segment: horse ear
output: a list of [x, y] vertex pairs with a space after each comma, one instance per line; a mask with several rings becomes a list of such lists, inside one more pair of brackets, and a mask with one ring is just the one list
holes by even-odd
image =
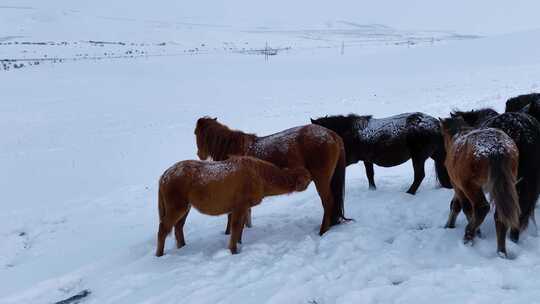
[[212, 120], [217, 121], [217, 117], [213, 117], [215, 118], [212, 118]]
[[311, 118], [310, 119], [311, 123], [315, 123], [315, 120]]
[[439, 124], [443, 124], [444, 120], [443, 118], [439, 117], [438, 116]]

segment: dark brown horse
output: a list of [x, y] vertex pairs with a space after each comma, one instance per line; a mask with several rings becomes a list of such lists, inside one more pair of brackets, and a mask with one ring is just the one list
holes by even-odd
[[520, 209], [518, 197], [515, 185], [517, 176], [519, 153], [516, 145], [512, 139], [502, 131], [494, 128], [478, 129], [471, 129], [462, 117], [441, 120], [447, 155], [445, 163], [454, 189], [454, 197], [451, 202], [451, 210], [446, 227], [454, 229], [457, 216], [462, 208], [468, 220], [468, 224], [465, 229], [464, 242], [472, 244], [474, 238], [478, 232], [479, 227], [490, 210], [490, 206], [485, 197], [483, 189], [487, 190], [495, 206], [495, 219], [497, 239], [497, 251], [500, 256], [507, 257], [505, 241], [508, 227], [519, 229], [520, 225]]
[[414, 171], [414, 180], [406, 193], [415, 194], [425, 176], [424, 165], [426, 160], [430, 157], [434, 160], [438, 181], [445, 187], [451, 187], [447, 172], [444, 166], [445, 152], [443, 140], [437, 119], [423, 113], [405, 113], [383, 118], [374, 118], [370, 116], [360, 116], [353, 114], [321, 117], [317, 119], [311, 119], [312, 123], [326, 127], [338, 133], [343, 139], [346, 152], [347, 166], [363, 160], [370, 189], [375, 189], [373, 164], [384, 167], [398, 166], [411, 158]]
[[174, 226], [177, 244], [178, 248], [184, 247], [185, 243], [183, 228], [191, 206], [204, 214], [213, 215], [232, 214], [232, 230], [229, 247], [232, 254], [237, 254], [237, 243], [241, 242], [242, 232], [246, 219], [248, 210], [261, 202], [264, 197], [283, 194], [305, 190], [310, 182], [309, 172], [303, 168], [287, 169], [282, 169], [268, 162], [250, 157], [232, 157], [224, 161], [214, 162], [190, 160], [180, 162], [167, 169], [161, 177], [159, 183], [158, 206], [160, 218], [156, 256], [163, 256], [166, 237]]
[[262, 137], [230, 129], [213, 118], [204, 117], [197, 120], [195, 131], [198, 150], [197, 155], [202, 159], [211, 158], [218, 161], [227, 159], [230, 155], [244, 155], [251, 156], [268, 161], [282, 168], [289, 167], [293, 168], [300, 167], [304, 168], [310, 173], [322, 202], [324, 213], [320, 231], [320, 235], [327, 231], [329, 227], [337, 224], [342, 220], [346, 220], [344, 213], [345, 154], [342, 140], [336, 133], [323, 127], [314, 125], [300, 126], [267, 136]]

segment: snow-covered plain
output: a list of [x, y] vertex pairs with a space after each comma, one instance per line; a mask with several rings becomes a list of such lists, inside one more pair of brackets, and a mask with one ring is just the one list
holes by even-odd
[[[493, 219], [488, 216], [482, 228], [485, 236], [469, 248], [461, 243], [465, 221], [462, 215], [455, 230], [443, 229], [453, 191], [437, 188], [431, 163], [427, 164], [429, 174], [415, 197], [404, 193], [412, 180], [411, 162], [395, 168], [375, 168], [376, 191], [369, 191], [362, 164], [347, 167], [346, 215], [356, 220], [333, 228], [322, 237], [317, 236], [323, 208], [312, 184], [305, 192], [267, 199], [253, 211], [254, 227], [245, 231], [240, 254], [231, 256], [226, 248], [225, 217], [208, 217], [192, 211], [185, 226], [187, 246], [177, 251], [170, 236], [164, 258], [153, 257], [157, 227], [157, 181], [162, 171], [178, 160], [197, 158], [193, 128], [198, 116], [213, 115], [232, 127], [264, 135], [309, 122], [310, 117], [351, 112], [382, 117], [416, 110], [443, 117], [452, 109], [492, 106], [501, 111], [508, 96], [540, 90], [540, 23], [536, 17], [540, 5], [533, 1], [455, 1], [444, 4], [425, 0], [363, 4], [356, 1], [321, 2], [280, 0], [262, 4], [252, 1], [200, 1], [195, 4], [160, 2], [96, 1], [80, 3], [65, 0], [25, 1], [0, 4], [0, 59], [39, 59], [41, 64], [0, 70], [1, 101], [0, 106], [0, 182], [2, 209], [0, 213], [0, 303], [54, 303], [86, 289], [92, 291], [83, 303], [530, 303], [540, 302], [540, 240], [529, 230], [518, 244], [508, 243], [512, 260], [497, 258]], [[255, 54], [267, 45], [280, 51], [270, 58]], [[68, 58], [55, 64], [44, 58]]]

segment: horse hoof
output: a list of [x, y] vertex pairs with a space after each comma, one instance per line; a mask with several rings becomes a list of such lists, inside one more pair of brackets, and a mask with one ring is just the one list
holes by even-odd
[[238, 252], [237, 248], [230, 248], [230, 249], [231, 254], [235, 255], [233, 254], [238, 254]]
[[409, 189], [406, 193], [413, 195], [415, 195], [416, 191], [410, 190]]
[[476, 236], [482, 239], [483, 237], [483, 236], [480, 229], [478, 229], [476, 233]]
[[374, 191], [376, 190], [376, 186], [369, 186], [369, 190]]
[[446, 229], [454, 229], [456, 227], [455, 224], [447, 224], [443, 227]]
[[500, 258], [507, 259], [508, 259], [508, 255], [507, 255], [506, 251], [498, 251], [497, 254]]
[[511, 232], [510, 233], [509, 238], [512, 242], [517, 243], [519, 242], [519, 233]]
[[160, 251], [156, 252], [155, 256], [156, 254], [156, 257], [160, 257], [164, 255], [164, 253]]
[[472, 247], [473, 245], [473, 238], [470, 236], [465, 236], [463, 240], [463, 244], [467, 246]]
[[323, 227], [321, 226], [319, 233], [320, 237], [321, 236], [329, 230], [329, 227]]

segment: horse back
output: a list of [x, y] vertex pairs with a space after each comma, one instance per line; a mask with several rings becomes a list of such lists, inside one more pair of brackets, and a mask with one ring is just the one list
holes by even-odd
[[190, 160], [177, 163], [165, 171], [160, 180], [160, 190], [164, 195], [168, 204], [177, 205], [188, 203], [204, 214], [211, 215], [219, 215], [229, 213], [234, 209], [236, 204], [240, 202], [254, 202], [261, 196], [262, 186], [248, 160], [227, 159], [229, 160], [214, 162]]
[[468, 183], [473, 183], [481, 187], [487, 183], [491, 160], [498, 157], [509, 158], [512, 162], [513, 166], [517, 169], [519, 154], [518, 149], [514, 141], [507, 134], [500, 130], [492, 128], [478, 129], [459, 136], [455, 139], [449, 152], [445, 163], [452, 181], [462, 188]]
[[334, 132], [319, 125], [311, 124], [288, 129], [265, 137], [258, 137], [248, 151], [248, 155], [250, 155], [268, 161], [280, 167], [304, 167], [308, 168], [316, 166], [321, 163], [327, 163], [329, 156], [339, 155], [339, 151], [343, 148], [343, 143], [340, 137]]

